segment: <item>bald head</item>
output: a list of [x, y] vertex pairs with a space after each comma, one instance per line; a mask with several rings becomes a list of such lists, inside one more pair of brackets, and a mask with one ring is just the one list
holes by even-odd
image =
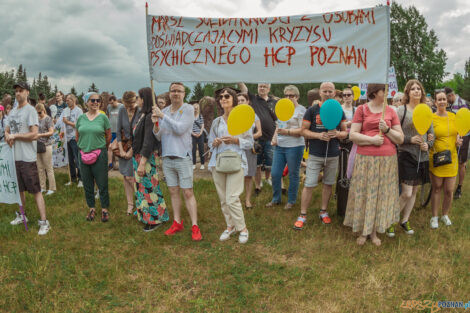
[[323, 102], [329, 99], [333, 99], [335, 96], [335, 85], [331, 82], [323, 82], [320, 86], [320, 91], [321, 101]]

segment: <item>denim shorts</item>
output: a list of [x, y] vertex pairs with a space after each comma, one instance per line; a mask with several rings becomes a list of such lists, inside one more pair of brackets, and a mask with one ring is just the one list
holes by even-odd
[[192, 160], [190, 156], [186, 156], [185, 158], [176, 158], [164, 157], [162, 166], [165, 177], [166, 183], [168, 187], [174, 187], [178, 186], [184, 189], [189, 189], [193, 188], [193, 167]]
[[272, 165], [273, 157], [273, 146], [272, 146], [270, 141], [259, 140], [259, 143], [262, 147], [262, 151], [261, 153], [257, 155], [257, 163], [258, 167], [264, 166], [266, 168], [270, 169]]

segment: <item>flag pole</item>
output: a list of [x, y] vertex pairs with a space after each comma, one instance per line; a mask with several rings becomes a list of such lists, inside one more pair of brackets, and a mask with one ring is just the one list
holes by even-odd
[[[156, 102], [154, 90], [154, 84], [152, 75], [150, 73], [150, 79], [152, 94], [152, 102], [154, 107], [156, 106]], [[145, 5], [146, 17], [146, 21], [148, 17], [148, 2], [146, 2]], [[150, 59], [149, 61], [149, 67], [150, 65]]]

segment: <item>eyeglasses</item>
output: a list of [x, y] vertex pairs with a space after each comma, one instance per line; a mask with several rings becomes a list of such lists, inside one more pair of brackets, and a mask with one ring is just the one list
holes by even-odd
[[297, 96], [298, 95], [290, 94], [285, 94], [283, 95], [287, 98], [296, 98]]
[[232, 98], [231, 97], [231, 95], [229, 94], [222, 94], [224, 95], [219, 95], [219, 100], [222, 100], [223, 98], [228, 99]]
[[186, 91], [178, 90], [170, 90], [171, 93], [183, 93]]
[[102, 101], [99, 99], [90, 99], [89, 101], [92, 103], [99, 103]]
[[344, 98], [345, 97], [349, 97], [353, 95], [351, 94], [347, 94], [343, 93]]

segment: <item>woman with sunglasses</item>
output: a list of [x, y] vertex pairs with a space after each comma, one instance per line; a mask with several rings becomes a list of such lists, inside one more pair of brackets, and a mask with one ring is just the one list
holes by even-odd
[[301, 127], [306, 108], [298, 103], [299, 96], [300, 96], [298, 88], [293, 85], [289, 85], [284, 88], [284, 97], [290, 99], [293, 103], [295, 108], [293, 116], [287, 121], [283, 121], [277, 120], [277, 127], [271, 143], [271, 145], [275, 147], [271, 172], [272, 178], [272, 187], [273, 193], [272, 200], [265, 207], [271, 207], [281, 203], [282, 186], [281, 182], [285, 166], [287, 165], [289, 173], [288, 201], [284, 207], [285, 211], [291, 209], [294, 205], [297, 198], [300, 174], [299, 176], [300, 165], [305, 147], [305, 141], [301, 134]]
[[[439, 227], [438, 218], [438, 209], [441, 204], [441, 192], [445, 193], [442, 203], [442, 214], [441, 221], [447, 226], [453, 225], [448, 215], [452, 204], [454, 188], [458, 171], [458, 164], [457, 147], [461, 147], [463, 140], [457, 133], [455, 122], [455, 114], [447, 110], [447, 99], [445, 90], [436, 90], [435, 97], [435, 103], [437, 107], [437, 111], [433, 115], [433, 124], [435, 136], [434, 146], [429, 151], [429, 165], [432, 188], [431, 202], [432, 210], [432, 217], [430, 221], [430, 226], [433, 230]], [[442, 156], [447, 154], [447, 164], [439, 165], [434, 163], [438, 159], [436, 154]]]
[[[227, 227], [220, 237], [220, 241], [228, 240], [233, 233], [239, 231], [239, 242], [243, 244], [248, 241], [249, 234], [245, 222], [243, 210], [240, 200], [240, 195], [243, 191], [243, 181], [248, 169], [245, 152], [245, 150], [253, 146], [253, 134], [251, 129], [240, 135], [236, 136], [229, 135], [227, 123], [228, 117], [233, 108], [238, 105], [238, 100], [236, 91], [232, 88], [226, 87], [216, 94], [217, 101], [223, 108], [223, 115], [215, 119], [212, 124], [208, 140], [208, 144], [212, 153], [208, 166], [212, 173], [213, 178], [220, 201], [222, 211], [224, 215]], [[229, 151], [237, 153], [240, 157], [240, 168], [237, 172], [226, 173], [216, 165], [218, 160], [223, 157]]]
[[56, 184], [53, 167], [52, 160], [52, 142], [51, 137], [54, 131], [54, 125], [51, 117], [49, 117], [46, 113], [45, 107], [42, 103], [38, 103], [35, 108], [38, 113], [38, 137], [37, 141], [39, 146], [39, 142], [45, 146], [45, 151], [41, 153], [38, 152], [37, 159], [37, 165], [41, 189], [42, 193], [46, 191], [46, 172], [49, 182], [49, 189], [45, 195], [52, 195], [56, 190]]
[[102, 210], [101, 221], [106, 223], [109, 219], [109, 213], [108, 209], [109, 205], [108, 182], [108, 163], [107, 151], [111, 138], [110, 122], [106, 115], [99, 112], [101, 99], [99, 94], [95, 92], [88, 92], [83, 98], [88, 108], [88, 112], [84, 114], [80, 115], [76, 123], [76, 139], [80, 152], [79, 163], [81, 176], [85, 193], [86, 201], [89, 208], [89, 212], [86, 218], [89, 221], [93, 221], [96, 213], [95, 206], [94, 186], [95, 180], [98, 187], [99, 194]]

